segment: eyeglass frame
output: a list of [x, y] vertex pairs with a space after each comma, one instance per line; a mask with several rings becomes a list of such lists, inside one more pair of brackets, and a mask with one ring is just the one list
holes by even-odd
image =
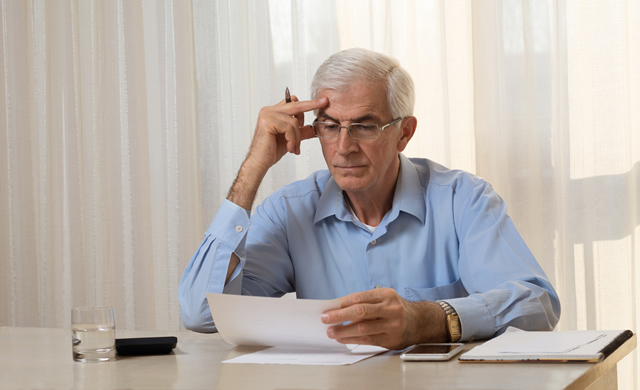
[[[359, 140], [373, 140], [379, 138], [381, 132], [387, 128], [392, 126], [406, 118], [407, 117], [401, 117], [396, 119], [395, 119], [383, 126], [382, 127], [374, 123], [352, 123], [346, 126], [344, 126], [334, 122], [330, 122], [318, 121], [318, 117], [313, 121], [312, 126], [314, 133], [315, 137], [322, 139], [335, 139], [339, 137], [342, 128], [347, 128], [349, 136], [354, 139]], [[350, 127], [354, 125], [372, 125], [377, 126], [378, 130], [376, 137], [372, 138], [357, 138], [352, 135]], [[338, 130], [337, 134], [333, 137], [322, 137], [316, 134], [315, 123], [328, 123], [338, 126]]]

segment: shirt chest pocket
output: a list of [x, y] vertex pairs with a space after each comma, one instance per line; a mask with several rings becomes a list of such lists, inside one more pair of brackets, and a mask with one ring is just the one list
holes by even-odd
[[451, 284], [429, 288], [413, 288], [409, 287], [405, 288], [405, 296], [408, 301], [431, 301], [444, 300], [454, 298], [465, 297], [469, 295], [462, 283], [460, 279]]

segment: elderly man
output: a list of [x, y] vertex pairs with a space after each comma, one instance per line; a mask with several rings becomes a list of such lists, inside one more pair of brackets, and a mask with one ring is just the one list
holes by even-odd
[[[207, 291], [277, 297], [295, 290], [298, 298], [329, 299], [340, 297], [341, 308], [323, 313], [318, 320], [331, 325], [326, 334], [342, 343], [371, 344], [396, 349], [423, 342], [440, 342], [489, 338], [512, 326], [530, 330], [552, 330], [559, 320], [560, 306], [556, 292], [508, 217], [505, 204], [488, 183], [469, 173], [448, 169], [427, 159], [409, 159], [401, 153], [413, 136], [418, 122], [413, 115], [414, 89], [411, 77], [392, 57], [362, 49], [349, 49], [333, 55], [320, 66], [312, 82], [312, 100], [283, 102], [261, 109], [252, 143], [226, 200], [221, 206], [202, 243], [184, 273], [179, 290], [183, 324], [189, 329], [205, 332], [215, 330], [206, 299]], [[299, 154], [302, 140], [318, 137], [328, 169], [286, 186], [273, 193], [250, 215], [256, 192], [267, 171], [287, 153]], [[311, 125], [304, 125], [304, 113], [313, 110], [318, 117]]]

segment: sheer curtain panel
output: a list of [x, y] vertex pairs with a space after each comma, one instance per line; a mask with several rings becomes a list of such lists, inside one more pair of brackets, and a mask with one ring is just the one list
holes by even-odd
[[184, 1], [1, 1], [0, 121], [2, 130], [0, 149], [0, 325], [68, 327], [71, 306], [115, 305], [119, 329], [180, 329], [177, 286], [182, 271], [203, 232], [199, 171], [196, 92], [191, 2]]
[[[283, 100], [285, 86], [301, 99], [309, 99], [309, 84], [317, 67], [331, 54], [350, 47], [362, 47], [390, 54], [409, 70], [416, 82], [418, 129], [405, 154], [412, 157], [426, 157], [453, 168], [465, 169], [486, 178], [507, 202], [512, 219], [560, 294], [563, 311], [558, 329], [637, 329], [640, 318], [640, 129], [640, 0], [585, 1], [581, 0], [292, 0], [96, 1], [1, 1], [0, 122], [0, 325], [66, 326], [71, 305], [114, 304], [120, 328], [179, 329], [178, 280], [227, 192], [248, 150], [259, 109]], [[270, 171], [259, 190], [258, 203], [279, 187], [326, 167], [317, 140], [304, 141], [301, 156], [286, 156]], [[639, 363], [636, 351], [619, 364], [619, 388], [638, 388]]]

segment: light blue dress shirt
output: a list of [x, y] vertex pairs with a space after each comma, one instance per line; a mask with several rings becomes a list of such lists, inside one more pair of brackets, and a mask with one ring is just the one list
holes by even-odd
[[[459, 313], [462, 327], [462, 340], [489, 338], [511, 326], [527, 330], [552, 330], [559, 320], [560, 304], [555, 290], [506, 213], [506, 205], [485, 180], [466, 172], [448, 169], [427, 159], [409, 159], [400, 153], [401, 167], [392, 207], [373, 233], [350, 213], [345, 197], [328, 170], [316, 172], [305, 179], [283, 187], [263, 201], [253, 215], [231, 202], [225, 200], [205, 235], [204, 240], [186, 268], [179, 287], [182, 321], [186, 328], [202, 332], [212, 332], [216, 329], [206, 300], [207, 292], [279, 297], [294, 290], [300, 299], [333, 299], [352, 293], [382, 287], [391, 287], [407, 301], [428, 301], [445, 300]], [[240, 258], [240, 263], [225, 286], [225, 280], [232, 252]]]

